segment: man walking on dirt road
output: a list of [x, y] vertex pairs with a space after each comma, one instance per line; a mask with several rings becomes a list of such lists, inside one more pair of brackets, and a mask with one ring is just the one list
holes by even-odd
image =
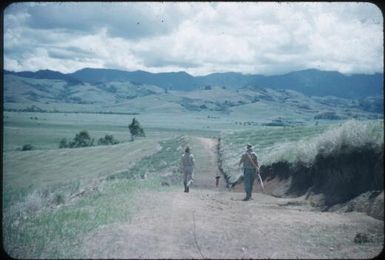
[[244, 186], [246, 194], [246, 196], [243, 200], [243, 201], [247, 201], [251, 199], [253, 187], [254, 180], [256, 173], [259, 169], [259, 167], [256, 154], [253, 150], [251, 145], [247, 143], [247, 148], [246, 152], [242, 155], [241, 159], [239, 162], [239, 167], [242, 163], [243, 164], [244, 176]]
[[195, 164], [195, 160], [193, 154], [190, 153], [190, 148], [188, 147], [186, 147], [185, 152], [182, 156], [181, 161], [181, 165], [182, 171], [184, 175], [184, 188], [185, 188], [184, 192], [189, 192], [189, 188], [191, 184], [193, 181], [193, 172]]

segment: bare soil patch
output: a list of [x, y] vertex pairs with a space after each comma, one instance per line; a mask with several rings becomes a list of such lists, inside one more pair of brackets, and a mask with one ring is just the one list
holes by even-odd
[[[204, 153], [197, 157], [207, 159], [203, 164], [206, 170], [197, 171], [196, 181], [188, 194], [171, 187], [169, 191], [159, 192], [145, 192], [137, 196], [138, 205], [141, 205], [134, 216], [127, 222], [101, 227], [95, 232], [88, 234], [84, 239], [83, 249], [85, 258], [141, 258], [152, 259], [157, 258], [178, 259], [192, 258], [196, 259], [211, 258], [228, 259], [253, 258], [373, 258], [383, 250], [384, 222], [358, 212], [340, 213], [315, 211], [304, 198], [278, 198], [255, 191], [251, 201], [243, 202], [244, 193], [238, 192], [230, 192], [225, 189], [223, 181], [220, 189], [216, 189], [214, 183], [216, 160], [214, 147], [216, 143], [214, 139], [198, 138], [194, 148], [203, 147]], [[359, 243], [353, 242], [357, 233], [371, 234], [371, 242]]]
[[[224, 259], [229, 258], [372, 258], [379, 254], [383, 247], [383, 221], [377, 220], [362, 213], [355, 212], [342, 214], [314, 211], [302, 200], [276, 198], [258, 193], [253, 195], [254, 199], [247, 202], [241, 201], [243, 194], [232, 192], [225, 192], [199, 189], [188, 193], [174, 191], [142, 194], [140, 199], [142, 207], [129, 222], [103, 227], [96, 232], [84, 239], [85, 256], [92, 258], [218, 258]], [[371, 234], [375, 237], [372, 242], [358, 244], [353, 241], [357, 233]]]

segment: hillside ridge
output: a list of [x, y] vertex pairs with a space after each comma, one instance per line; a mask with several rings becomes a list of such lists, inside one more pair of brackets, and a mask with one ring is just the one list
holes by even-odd
[[367, 74], [356, 74], [346, 75], [336, 71], [326, 71], [315, 69], [308, 69], [276, 75], [246, 74], [232, 72], [214, 73], [202, 76], [193, 76], [183, 71], [154, 73], [140, 70], [130, 71], [110, 69], [92, 68], [84, 68], [71, 73], [66, 74], [54, 71], [48, 70], [13, 72], [4, 70], [4, 74], [11, 74], [29, 78], [50, 79], [61, 79], [80, 84], [80, 82], [86, 83], [90, 83], [118, 81], [128, 81], [143, 84], [156, 85], [164, 89], [189, 91], [194, 90], [208, 86], [219, 86], [231, 89], [239, 89], [244, 87], [261, 88], [288, 89], [295, 90], [310, 96], [334, 96], [348, 98], [361, 98], [371, 96], [383, 96], [383, 73]]

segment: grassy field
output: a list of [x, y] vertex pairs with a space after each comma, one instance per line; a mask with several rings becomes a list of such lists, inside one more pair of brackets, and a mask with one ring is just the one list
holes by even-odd
[[83, 235], [105, 225], [127, 221], [140, 206], [136, 204], [137, 197], [146, 190], [165, 190], [161, 185], [161, 177], [158, 173], [167, 168], [171, 170], [176, 167], [182, 149], [183, 137], [177, 137], [166, 139], [139, 139], [135, 141], [112, 146], [71, 149], [6, 152], [4, 159], [3, 206], [4, 220], [3, 224], [5, 249], [12, 257], [21, 258], [41, 258], [82, 257], [78, 247]]
[[138, 119], [145, 131], [147, 138], [167, 138], [182, 134], [186, 134], [208, 136], [218, 135], [222, 127], [226, 126], [231, 128], [231, 124], [222, 119], [219, 123], [217, 119], [208, 119], [206, 114], [187, 114], [173, 113], [142, 115], [93, 114], [77, 113], [48, 113], [26, 112], [4, 112], [4, 142], [3, 149], [6, 151], [13, 151], [27, 144], [31, 144], [37, 149], [57, 149], [62, 138], [72, 139], [82, 130], [87, 130], [92, 138], [96, 140], [108, 134], [113, 135], [115, 139], [121, 142], [128, 142], [131, 138], [129, 133], [128, 126], [134, 117]]
[[[322, 143], [316, 138], [331, 129], [339, 128], [339, 123], [311, 124], [293, 127], [240, 126], [233, 123], [241, 118], [227, 116], [220, 113], [214, 114], [210, 112], [182, 113], [177, 112], [131, 115], [112, 114], [4, 112], [3, 144], [3, 216], [4, 244], [6, 251], [14, 258], [82, 258], [82, 252], [78, 246], [84, 236], [106, 225], [128, 221], [140, 207], [137, 203], [137, 197], [147, 190], [161, 191], [181, 188], [173, 185], [165, 187], [161, 185], [166, 173], [176, 173], [179, 157], [185, 145], [190, 143], [198, 158], [204, 159], [198, 144], [191, 143], [194, 137], [221, 137], [225, 171], [236, 174], [240, 171], [235, 167], [246, 143], [252, 143], [263, 165], [280, 157], [289, 148], [299, 144], [305, 145], [309, 140], [316, 144]], [[97, 139], [107, 134], [114, 136], [120, 143], [112, 146], [100, 146], [72, 149], [57, 149], [61, 138], [71, 139], [82, 130], [87, 130], [92, 138]], [[367, 140], [383, 140], [383, 134], [378, 134], [383, 127], [383, 121], [373, 122], [373, 127], [358, 127], [356, 133], [369, 132]], [[131, 142], [128, 127], [133, 117], [137, 118], [145, 130], [146, 136]], [[36, 149], [29, 151], [18, 151], [25, 144], [32, 144]], [[346, 135], [346, 129], [337, 133]]]
[[[81, 257], [82, 253], [77, 246], [84, 235], [105, 225], [127, 221], [140, 207], [136, 202], [141, 193], [147, 190], [162, 191], [166, 188], [160, 185], [163, 179], [170, 183], [166, 190], [174, 189], [173, 182], [163, 176], [164, 173], [176, 173], [179, 157], [189, 140], [185, 135], [214, 137], [219, 135], [221, 124], [228, 124], [222, 121], [215, 127], [218, 120], [214, 119], [214, 124], [207, 119], [207, 115], [193, 114], [182, 115], [178, 113], [144, 115], [134, 116], [139, 120], [147, 136], [131, 142], [128, 127], [134, 115], [57, 113], [4, 112], [3, 179], [4, 246], [7, 253], [16, 258], [42, 258]], [[71, 139], [82, 130], [87, 130], [92, 138], [97, 139], [107, 134], [113, 135], [120, 143], [112, 146], [97, 146], [73, 149], [57, 149], [61, 138]], [[36, 149], [29, 151], [20, 151], [24, 144], [32, 144]], [[177, 175], [173, 180], [179, 180]]]

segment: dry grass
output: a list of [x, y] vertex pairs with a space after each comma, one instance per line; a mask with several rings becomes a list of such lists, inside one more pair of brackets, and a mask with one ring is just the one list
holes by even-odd
[[257, 153], [260, 165], [268, 165], [278, 161], [301, 162], [302, 164], [311, 165], [318, 154], [327, 155], [355, 149], [360, 149], [360, 147], [369, 146], [375, 148], [380, 148], [384, 141], [384, 136], [383, 132], [384, 126], [383, 120], [371, 121], [364, 121], [350, 120], [340, 124], [334, 124], [327, 127], [323, 126], [284, 128], [279, 127], [275, 128], [263, 128], [255, 131], [239, 132], [223, 135], [223, 141], [221, 150], [224, 170], [228, 174], [233, 182], [242, 174], [237, 165], [241, 155], [245, 150], [245, 144], [249, 143], [253, 144], [255, 152]]
[[325, 156], [350, 151], [364, 147], [380, 148], [384, 141], [383, 127], [384, 129], [383, 121], [374, 121], [362, 122], [354, 120], [350, 120], [337, 127], [332, 127], [323, 133], [317, 136], [308, 138], [304, 138], [295, 142], [288, 142], [281, 144], [276, 144], [270, 148], [269, 152], [264, 154], [262, 158], [264, 163], [270, 163], [279, 161], [300, 162], [309, 165], [311, 165], [318, 154], [321, 154]]

